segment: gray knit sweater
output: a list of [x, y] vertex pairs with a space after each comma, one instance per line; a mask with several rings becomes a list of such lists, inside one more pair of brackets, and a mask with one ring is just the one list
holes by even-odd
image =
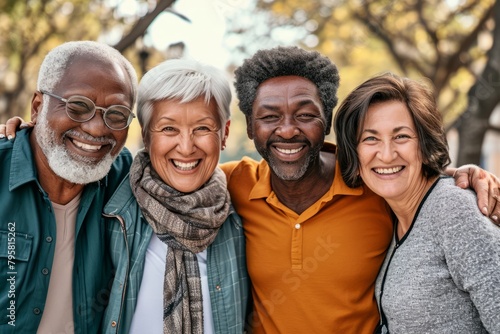
[[379, 303], [382, 283], [388, 263], [390, 263], [383, 287], [382, 307], [388, 321], [388, 329], [391, 334], [400, 333], [404, 334], [443, 333], [457, 334], [492, 333], [500, 334], [500, 229], [483, 216], [478, 209], [475, 195], [472, 191], [459, 189], [451, 178], [440, 178], [424, 199], [408, 232], [399, 242], [394, 238], [376, 283], [376, 296]]

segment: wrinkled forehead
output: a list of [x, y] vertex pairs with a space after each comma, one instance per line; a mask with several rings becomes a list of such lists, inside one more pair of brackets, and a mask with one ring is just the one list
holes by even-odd
[[74, 72], [80, 72], [88, 70], [97, 69], [106, 73], [119, 79], [130, 83], [130, 79], [126, 69], [125, 69], [124, 65], [118, 62], [104, 56], [96, 56], [88, 54], [75, 54], [70, 57], [66, 63], [66, 67], [65, 74], [68, 75]]
[[256, 97], [253, 104], [253, 109], [258, 108], [264, 105], [272, 107], [272, 106], [281, 104], [286, 105], [291, 105], [296, 104], [301, 105], [314, 104], [319, 108], [322, 114], [324, 114], [323, 105], [320, 97], [318, 88], [313, 82], [306, 78], [298, 76], [281, 76], [268, 79], [259, 85], [256, 93]]
[[124, 99], [132, 103], [133, 99], [132, 84], [131, 79], [123, 65], [103, 57], [94, 57], [87, 55], [75, 55], [67, 62], [64, 73], [59, 82], [55, 87], [59, 90], [69, 91], [72, 94], [85, 94], [77, 91], [81, 89], [86, 90], [90, 89], [108, 92], [108, 94], [120, 94], [124, 96]]

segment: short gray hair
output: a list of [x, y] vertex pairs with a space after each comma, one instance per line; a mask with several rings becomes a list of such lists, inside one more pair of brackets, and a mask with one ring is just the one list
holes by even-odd
[[118, 64], [126, 71], [130, 79], [132, 86], [132, 94], [131, 99], [132, 105], [134, 105], [137, 92], [137, 76], [134, 68], [128, 60], [116, 49], [106, 44], [93, 41], [72, 41], [64, 43], [53, 49], [46, 55], [41, 65], [39, 72], [37, 86], [37, 90], [51, 91], [62, 79], [69, 67], [71, 60], [78, 57], [90, 56], [95, 59]]
[[142, 130], [143, 137], [148, 136], [149, 126], [152, 116], [154, 103], [158, 101], [170, 99], [178, 99], [183, 103], [191, 102], [203, 95], [207, 105], [213, 96], [216, 103], [218, 115], [221, 122], [221, 132], [224, 125], [230, 118], [230, 112], [231, 92], [229, 82], [224, 72], [212, 66], [201, 63], [195, 60], [187, 59], [172, 59], [163, 62], [151, 69], [144, 75], [139, 84], [137, 110], [137, 114]]

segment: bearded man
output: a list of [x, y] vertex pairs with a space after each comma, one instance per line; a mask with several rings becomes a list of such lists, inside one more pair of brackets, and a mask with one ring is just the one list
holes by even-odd
[[37, 87], [31, 102], [31, 117], [36, 123], [35, 127], [18, 132], [16, 139], [0, 141], [0, 260], [0, 333], [97, 333], [106, 304], [112, 279], [112, 267], [107, 252], [107, 243], [101, 213], [104, 205], [129, 170], [132, 159], [130, 152], [123, 148], [127, 137], [128, 127], [134, 116], [132, 112], [136, 96], [137, 78], [133, 67], [118, 51], [104, 44], [86, 41], [64, 43], [47, 54], [40, 68]]

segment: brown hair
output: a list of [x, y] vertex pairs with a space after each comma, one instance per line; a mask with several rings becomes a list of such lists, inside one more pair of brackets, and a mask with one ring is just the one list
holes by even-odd
[[334, 126], [338, 149], [337, 156], [343, 179], [349, 187], [357, 187], [363, 183], [359, 175], [360, 165], [357, 150], [361, 130], [369, 106], [375, 103], [390, 101], [399, 101], [405, 104], [412, 118], [416, 128], [420, 150], [423, 160], [423, 174], [427, 179], [439, 175], [450, 162], [448, 147], [441, 114], [438, 110], [432, 90], [421, 82], [389, 73], [385, 73], [367, 80], [351, 92], [341, 104], [335, 116]]

